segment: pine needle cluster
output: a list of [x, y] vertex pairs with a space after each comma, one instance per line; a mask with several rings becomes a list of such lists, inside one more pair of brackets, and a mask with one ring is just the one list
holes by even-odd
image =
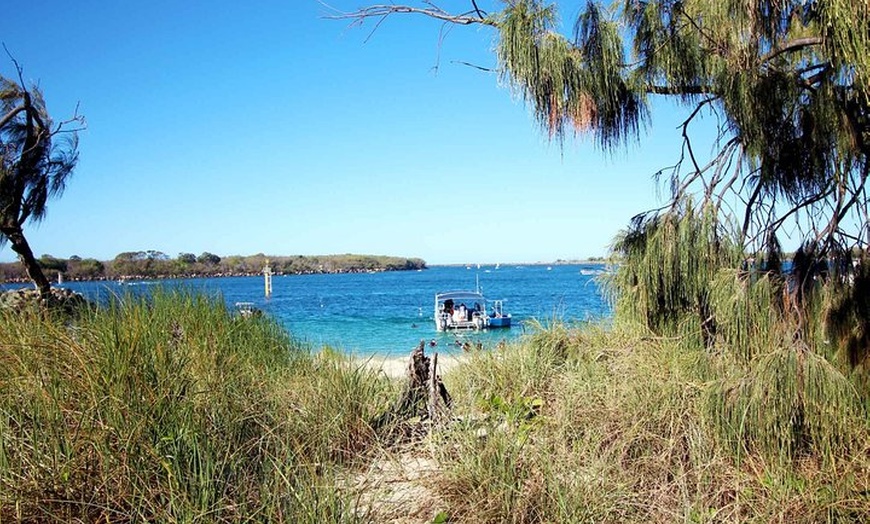
[[[705, 201], [730, 207], [741, 226], [741, 244], [753, 251], [761, 248], [786, 225], [798, 229], [802, 240], [819, 244], [819, 256], [826, 257], [869, 242], [865, 189], [870, 151], [870, 99], [867, 94], [870, 12], [867, 2], [845, 0], [783, 0], [764, 2], [749, 0], [628, 0], [610, 3], [587, 1], [576, 20], [571, 39], [559, 33], [556, 6], [540, 0], [511, 1], [494, 20], [500, 36], [497, 49], [502, 79], [528, 102], [536, 119], [549, 135], [561, 142], [570, 131], [592, 135], [603, 149], [611, 151], [620, 145], [641, 138], [656, 99], [667, 98], [686, 108], [688, 116], [682, 127], [683, 155], [669, 173], [674, 205], [688, 193], [696, 193]], [[709, 158], [699, 156], [691, 128], [702, 121], [717, 132], [716, 147]]]

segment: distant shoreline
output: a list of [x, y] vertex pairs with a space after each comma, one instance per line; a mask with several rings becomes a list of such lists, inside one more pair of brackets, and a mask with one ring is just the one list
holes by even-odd
[[[510, 267], [527, 266], [603, 265], [607, 265], [604, 259], [587, 259], [585, 260], [559, 260], [551, 262], [524, 262], [478, 263], [468, 264], [460, 263], [438, 264], [428, 264], [422, 267], [402, 268], [389, 268], [385, 267], [369, 268], [341, 268], [329, 270], [325, 269], [302, 271], [295, 272], [275, 271], [272, 276], [331, 275], [418, 271], [440, 267], [459, 267], [478, 268], [500, 266]], [[201, 273], [197, 272], [174, 274], [153, 275], [139, 274], [129, 274], [112, 276], [102, 275], [90, 278], [86, 277], [64, 277], [64, 282], [57, 283], [56, 272], [46, 271], [46, 275], [52, 280], [52, 285], [60, 285], [71, 282], [116, 282], [139, 281], [181, 280], [196, 279], [245, 277], [263, 277], [263, 271]], [[32, 284], [31, 280], [23, 277], [3, 279], [0, 284]]]
[[[228, 273], [200, 274], [196, 273], [173, 275], [121, 275], [117, 277], [77, 278], [70, 278], [61, 283], [52, 282], [53, 287], [68, 282], [114, 282], [137, 281], [172, 280], [244, 277], [263, 277], [263, 272], [230, 272]], [[413, 271], [417, 271], [413, 269], [391, 269], [380, 268], [376, 269], [354, 269], [327, 271], [289, 272], [275, 272], [272, 276], [299, 276], [321, 274], [319, 275], [353, 274]], [[2, 284], [32, 284], [31, 280], [24, 278], [3, 280]]]
[[[235, 277], [261, 275], [268, 271], [277, 276], [286, 275], [360, 273], [424, 269], [428, 266], [423, 259], [403, 257], [364, 254], [275, 256], [260, 254], [246, 256], [234, 255], [223, 257], [206, 252], [198, 256], [191, 253], [179, 253], [178, 257], [173, 258], [159, 251], [122, 252], [109, 262], [75, 256], [65, 259], [44, 255], [37, 260], [45, 276], [51, 281], [69, 281], [163, 280], [174, 279]], [[0, 281], [8, 283], [30, 282], [20, 262], [0, 263]]]

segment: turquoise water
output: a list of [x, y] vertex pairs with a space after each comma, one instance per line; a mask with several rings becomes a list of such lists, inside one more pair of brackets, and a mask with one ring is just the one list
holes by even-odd
[[[529, 329], [527, 322], [533, 318], [545, 323], [555, 318], [570, 322], [603, 319], [611, 314], [594, 278], [601, 266], [588, 265], [520, 266], [513, 265], [498, 267], [439, 266], [420, 271], [350, 274], [273, 276], [273, 296], [269, 299], [264, 298], [263, 277], [240, 277], [142, 282], [122, 285], [114, 282], [69, 283], [64, 285], [94, 299], [106, 296], [110, 293], [145, 292], [157, 285], [182, 286], [220, 296], [231, 306], [237, 302], [250, 302], [278, 320], [296, 337], [319, 347], [326, 345], [359, 354], [406, 355], [420, 340], [435, 341], [441, 351], [459, 350], [456, 346], [457, 338], [490, 346], [502, 340], [517, 337]], [[512, 314], [513, 328], [459, 335], [436, 332], [433, 317], [435, 293], [453, 290], [474, 290], [477, 280], [487, 300], [505, 299], [505, 311]]]

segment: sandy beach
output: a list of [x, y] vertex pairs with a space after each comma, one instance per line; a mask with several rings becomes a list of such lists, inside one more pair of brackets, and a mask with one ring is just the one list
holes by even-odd
[[[374, 356], [365, 358], [359, 357], [357, 358], [371, 369], [382, 371], [390, 378], [403, 378], [406, 374], [408, 363], [410, 356], [410, 351], [408, 356], [400, 357], [394, 357]], [[462, 355], [442, 354], [438, 353], [438, 374], [442, 375], [455, 367], [467, 358]], [[427, 356], [432, 356], [428, 351]]]

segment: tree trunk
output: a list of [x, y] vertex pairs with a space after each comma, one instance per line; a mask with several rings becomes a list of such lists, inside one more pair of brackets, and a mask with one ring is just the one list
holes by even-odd
[[450, 405], [451, 401], [450, 396], [440, 377], [437, 373], [437, 365], [438, 355], [435, 351], [430, 359], [428, 373], [428, 384], [429, 396], [427, 408], [429, 417], [433, 427], [439, 427], [444, 425], [450, 419]]
[[421, 340], [420, 344], [411, 353], [408, 364], [405, 383], [401, 394], [391, 409], [383, 413], [373, 421], [372, 425], [376, 430], [390, 426], [394, 423], [416, 418], [422, 419], [429, 418], [431, 428], [445, 424], [450, 418], [451, 398], [446, 388], [437, 373], [437, 352], [430, 358], [425, 355], [425, 341]]
[[26, 239], [20, 226], [16, 225], [0, 227], [0, 231], [9, 241], [14, 252], [17, 253], [21, 262], [24, 266], [28, 276], [39, 291], [40, 298], [44, 299], [48, 297], [50, 293], [50, 283], [42, 271]]

